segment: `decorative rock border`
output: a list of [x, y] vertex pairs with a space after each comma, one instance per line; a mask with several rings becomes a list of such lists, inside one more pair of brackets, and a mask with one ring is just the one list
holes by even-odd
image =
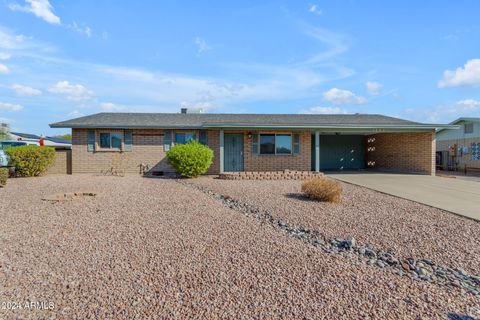
[[263, 171], [255, 172], [251, 171], [247, 172], [234, 172], [222, 173], [219, 175], [219, 179], [232, 180], [302, 180], [320, 177], [324, 174], [320, 172], [305, 171], [301, 171], [285, 170], [283, 171]]
[[388, 270], [400, 276], [405, 276], [417, 281], [424, 281], [443, 286], [460, 288], [465, 293], [469, 293], [475, 295], [480, 299], [480, 274], [475, 275], [471, 275], [460, 269], [454, 269], [439, 265], [429, 259], [398, 258], [391, 252], [377, 249], [370, 245], [357, 245], [355, 238], [347, 240], [343, 239], [335, 239], [327, 240], [319, 231], [306, 229], [300, 226], [290, 226], [282, 220], [274, 217], [270, 212], [261, 210], [246, 203], [241, 202], [228, 196], [216, 193], [205, 187], [197, 185], [182, 179], [177, 179], [178, 182], [202, 192], [232, 209], [242, 213], [248, 216], [252, 216], [262, 223], [266, 223], [276, 229], [316, 247], [327, 253], [352, 259], [356, 259], [373, 267]]

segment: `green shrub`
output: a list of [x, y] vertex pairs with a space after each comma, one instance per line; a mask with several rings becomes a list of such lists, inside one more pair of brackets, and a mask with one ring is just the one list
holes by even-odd
[[8, 168], [0, 168], [0, 187], [2, 187], [6, 185], [9, 174]]
[[50, 147], [30, 145], [22, 146], [9, 148], [6, 152], [10, 158], [10, 164], [14, 166], [17, 174], [25, 177], [38, 176], [47, 170], [55, 162], [55, 152], [54, 148]]
[[170, 163], [181, 176], [190, 178], [195, 177], [206, 172], [212, 163], [214, 154], [212, 150], [206, 146], [195, 141], [193, 141], [186, 144], [178, 144], [171, 148], [167, 153], [168, 162]]
[[302, 185], [302, 192], [306, 194], [309, 198], [320, 201], [332, 202], [337, 203], [341, 201], [341, 197], [342, 189], [341, 185], [337, 181], [327, 178], [323, 177], [321, 178], [316, 178], [309, 180], [305, 181]]

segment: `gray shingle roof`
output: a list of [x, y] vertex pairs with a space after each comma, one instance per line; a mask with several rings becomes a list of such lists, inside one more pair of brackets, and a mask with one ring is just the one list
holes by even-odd
[[339, 127], [350, 126], [370, 126], [368, 127], [383, 126], [421, 126], [432, 127], [432, 125], [428, 125], [406, 120], [375, 114], [349, 114], [329, 115], [307, 114], [237, 114], [189, 113], [185, 114], [177, 113], [100, 113], [56, 123], [50, 124], [51, 128], [188, 128], [237, 127], [272, 127], [276, 126], [283, 127], [309, 127], [313, 128], [327, 126]]

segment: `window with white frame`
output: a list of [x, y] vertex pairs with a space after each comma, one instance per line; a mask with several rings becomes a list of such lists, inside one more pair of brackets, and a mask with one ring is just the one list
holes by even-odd
[[260, 134], [259, 137], [260, 150], [260, 154], [266, 154], [279, 155], [292, 154], [292, 134]]
[[116, 149], [120, 150], [122, 147], [122, 142], [123, 136], [121, 133], [101, 132], [99, 137], [100, 147], [102, 149]]

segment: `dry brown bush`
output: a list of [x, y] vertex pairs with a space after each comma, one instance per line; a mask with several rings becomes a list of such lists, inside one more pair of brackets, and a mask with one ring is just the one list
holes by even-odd
[[316, 178], [305, 181], [302, 185], [301, 191], [305, 194], [310, 198], [315, 200], [322, 201], [337, 203], [341, 201], [342, 188], [339, 182], [325, 177], [320, 178]]

